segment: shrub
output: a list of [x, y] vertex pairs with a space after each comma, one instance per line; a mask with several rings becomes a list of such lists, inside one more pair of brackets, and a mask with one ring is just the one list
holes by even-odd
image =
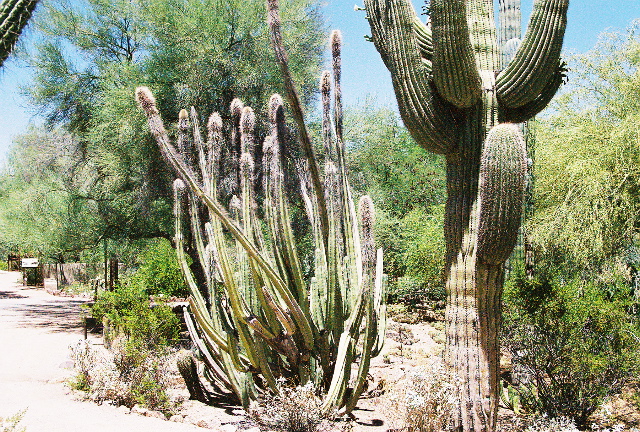
[[387, 216], [379, 218], [377, 237], [385, 251], [385, 271], [389, 276], [389, 302], [393, 303], [402, 302], [409, 305], [425, 301], [443, 301], [446, 297], [443, 278], [444, 258], [445, 250], [443, 228], [443, 206], [432, 206], [429, 213], [419, 208], [413, 210], [400, 219]]
[[552, 418], [563, 416], [575, 419], [578, 428], [585, 427], [588, 418], [606, 398], [618, 392], [638, 370], [637, 326], [635, 321], [626, 311], [624, 302], [617, 300], [609, 300], [595, 284], [578, 280], [564, 281], [550, 273], [530, 280], [519, 270], [507, 286], [504, 295], [505, 305], [503, 343], [512, 356], [514, 365], [524, 371], [524, 378], [518, 382], [522, 404], [526, 408], [546, 414]]
[[139, 266], [130, 283], [136, 285], [150, 295], [160, 295], [182, 297], [188, 296], [188, 289], [178, 262], [176, 253], [167, 239], [156, 239], [148, 245], [144, 251], [138, 257]]
[[151, 307], [148, 296], [134, 284], [125, 283], [111, 292], [101, 292], [92, 309], [92, 315], [99, 320], [106, 316], [116, 330], [126, 336], [129, 344], [142, 346], [148, 349], [169, 345], [175, 342], [179, 334], [179, 320], [166, 304], [158, 304]]
[[396, 391], [390, 395], [391, 410], [386, 416], [398, 427], [394, 430], [404, 430], [408, 432], [432, 432], [453, 431], [453, 414], [459, 402], [455, 388], [454, 378], [449, 370], [444, 366], [440, 360], [433, 360], [428, 364], [415, 370], [408, 375], [405, 382], [398, 386]]
[[115, 330], [116, 338], [111, 348], [113, 352], [106, 352], [101, 355], [89, 346], [77, 346], [73, 355], [79, 374], [75, 384], [79, 387], [88, 387], [91, 400], [110, 400], [116, 403], [130, 406], [140, 404], [152, 409], [168, 412], [171, 408], [166, 392], [166, 366], [163, 359], [166, 355], [170, 345], [176, 342], [179, 334], [179, 320], [170, 308], [164, 304], [150, 305], [149, 297], [137, 284], [125, 283], [113, 291], [101, 293], [92, 309], [93, 315], [98, 319], [106, 317]]
[[253, 403], [250, 409], [250, 414], [256, 422], [268, 428], [285, 432], [314, 432], [331, 428], [329, 423], [337, 418], [337, 414], [333, 412], [325, 412], [322, 408], [322, 398], [318, 396], [316, 387], [311, 381], [305, 385], [294, 388], [286, 387], [285, 381], [281, 379], [278, 383], [278, 393], [274, 395], [265, 395], [259, 398], [257, 402]]
[[[130, 344], [124, 339], [119, 339], [114, 342], [111, 351], [94, 347], [88, 341], [83, 340], [70, 347], [75, 367], [78, 371], [78, 375], [72, 385], [75, 389], [87, 392], [89, 399], [98, 402], [107, 400], [119, 405], [124, 405], [130, 407], [137, 404], [166, 413], [170, 413], [173, 407], [166, 393], [168, 385], [168, 367], [164, 350], [145, 350]], [[73, 385], [77, 383], [82, 383], [81, 387]]]

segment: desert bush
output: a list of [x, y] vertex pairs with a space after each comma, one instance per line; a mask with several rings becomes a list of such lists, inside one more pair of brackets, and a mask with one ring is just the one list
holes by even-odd
[[459, 402], [455, 389], [455, 379], [449, 371], [440, 360], [433, 360], [428, 364], [415, 370], [409, 374], [405, 382], [388, 396], [391, 403], [387, 416], [397, 428], [411, 432], [434, 432], [453, 431], [452, 415]]
[[638, 370], [638, 352], [637, 323], [627, 312], [625, 301], [608, 299], [595, 284], [578, 280], [564, 280], [551, 272], [529, 279], [519, 270], [505, 289], [505, 305], [503, 343], [512, 356], [514, 366], [524, 372], [516, 384], [524, 408], [545, 414], [552, 418], [563, 416], [575, 419], [578, 428], [585, 427], [589, 416], [599, 407], [606, 398], [619, 392]]
[[92, 315], [99, 320], [106, 317], [115, 328], [117, 332], [125, 336], [129, 345], [138, 345], [150, 350], [169, 345], [177, 340], [179, 333], [179, 323], [178, 319], [169, 307], [161, 303], [150, 307], [149, 296], [135, 284], [130, 284], [126, 282], [111, 292], [102, 292], [92, 308]]
[[150, 295], [160, 295], [181, 297], [185, 298], [188, 294], [188, 290], [182, 272], [178, 263], [176, 252], [167, 239], [156, 239], [148, 244], [145, 249], [137, 258], [138, 264], [138, 268], [131, 278], [130, 283], [136, 285], [141, 290]]
[[25, 432], [27, 428], [20, 426], [19, 422], [20, 423], [26, 411], [27, 410], [22, 410], [6, 418], [0, 417], [0, 432]]
[[333, 411], [327, 412], [322, 409], [322, 399], [318, 394], [316, 386], [311, 382], [294, 388], [286, 386], [286, 382], [281, 379], [278, 383], [278, 393], [274, 395], [265, 394], [250, 406], [250, 415], [258, 423], [268, 428], [284, 432], [313, 432], [332, 429], [332, 423], [337, 417], [337, 412]]
[[529, 421], [527, 426], [523, 430], [523, 432], [579, 432], [573, 420], [565, 417], [551, 418], [544, 416], [537, 416]]
[[89, 399], [97, 402], [110, 401], [116, 404], [131, 407], [137, 404], [166, 413], [170, 413], [173, 407], [167, 395], [166, 390], [168, 386], [168, 366], [165, 353], [158, 350], [145, 350], [130, 344], [126, 339], [120, 338], [113, 343], [111, 351], [95, 347], [85, 340], [79, 342], [71, 347], [72, 358], [78, 375], [74, 382], [81, 382], [84, 386], [75, 388], [86, 392]]
[[420, 208], [414, 209], [401, 218], [384, 215], [379, 218], [376, 235], [385, 251], [385, 273], [389, 275], [388, 302], [393, 303], [403, 303], [410, 305], [427, 301], [443, 301], [446, 297], [442, 275], [444, 266], [443, 206], [432, 206], [428, 212]]

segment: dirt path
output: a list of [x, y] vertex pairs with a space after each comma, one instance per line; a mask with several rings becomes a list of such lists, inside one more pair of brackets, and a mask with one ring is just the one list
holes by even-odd
[[65, 383], [73, 373], [68, 346], [84, 336], [79, 317], [83, 301], [79, 300], [52, 296], [40, 289], [24, 288], [19, 283], [20, 273], [0, 272], [0, 417], [8, 416], [27, 408], [22, 423], [28, 432], [126, 432], [131, 431], [140, 432], [151, 430], [155, 432], [174, 431], [193, 431], [204, 430], [192, 425], [163, 421], [159, 419], [123, 413], [114, 407], [73, 400]]

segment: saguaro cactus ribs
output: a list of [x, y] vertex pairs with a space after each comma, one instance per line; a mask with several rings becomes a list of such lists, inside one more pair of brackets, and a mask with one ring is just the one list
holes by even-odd
[[[373, 41], [391, 75], [402, 118], [416, 142], [427, 150], [445, 155], [447, 164], [447, 201], [445, 214], [447, 311], [447, 360], [460, 379], [459, 391], [461, 403], [455, 423], [460, 431], [494, 431], [496, 422], [498, 398], [498, 338], [504, 265], [516, 241], [522, 209], [526, 164], [524, 142], [517, 127], [511, 125], [531, 118], [546, 106], [562, 83], [564, 70], [560, 58], [569, 0], [536, 0], [528, 29], [519, 47], [513, 31], [520, 0], [500, 0], [501, 20], [500, 45], [496, 32], [493, 0], [432, 0], [429, 7], [430, 23], [420, 22], [409, 0], [364, 0]], [[516, 51], [509, 63], [510, 51]]]

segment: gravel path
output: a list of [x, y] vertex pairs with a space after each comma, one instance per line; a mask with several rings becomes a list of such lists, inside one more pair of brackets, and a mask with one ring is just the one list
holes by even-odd
[[[68, 347], [83, 336], [80, 316], [82, 300], [52, 296], [40, 289], [22, 287], [20, 273], [0, 272], [0, 418], [28, 409], [20, 425], [26, 426], [26, 432], [132, 432], [197, 431], [202, 429], [192, 425], [164, 421], [159, 419], [123, 413], [114, 407], [73, 400], [65, 383], [73, 373]], [[100, 339], [94, 338], [94, 343], [100, 343]]]

